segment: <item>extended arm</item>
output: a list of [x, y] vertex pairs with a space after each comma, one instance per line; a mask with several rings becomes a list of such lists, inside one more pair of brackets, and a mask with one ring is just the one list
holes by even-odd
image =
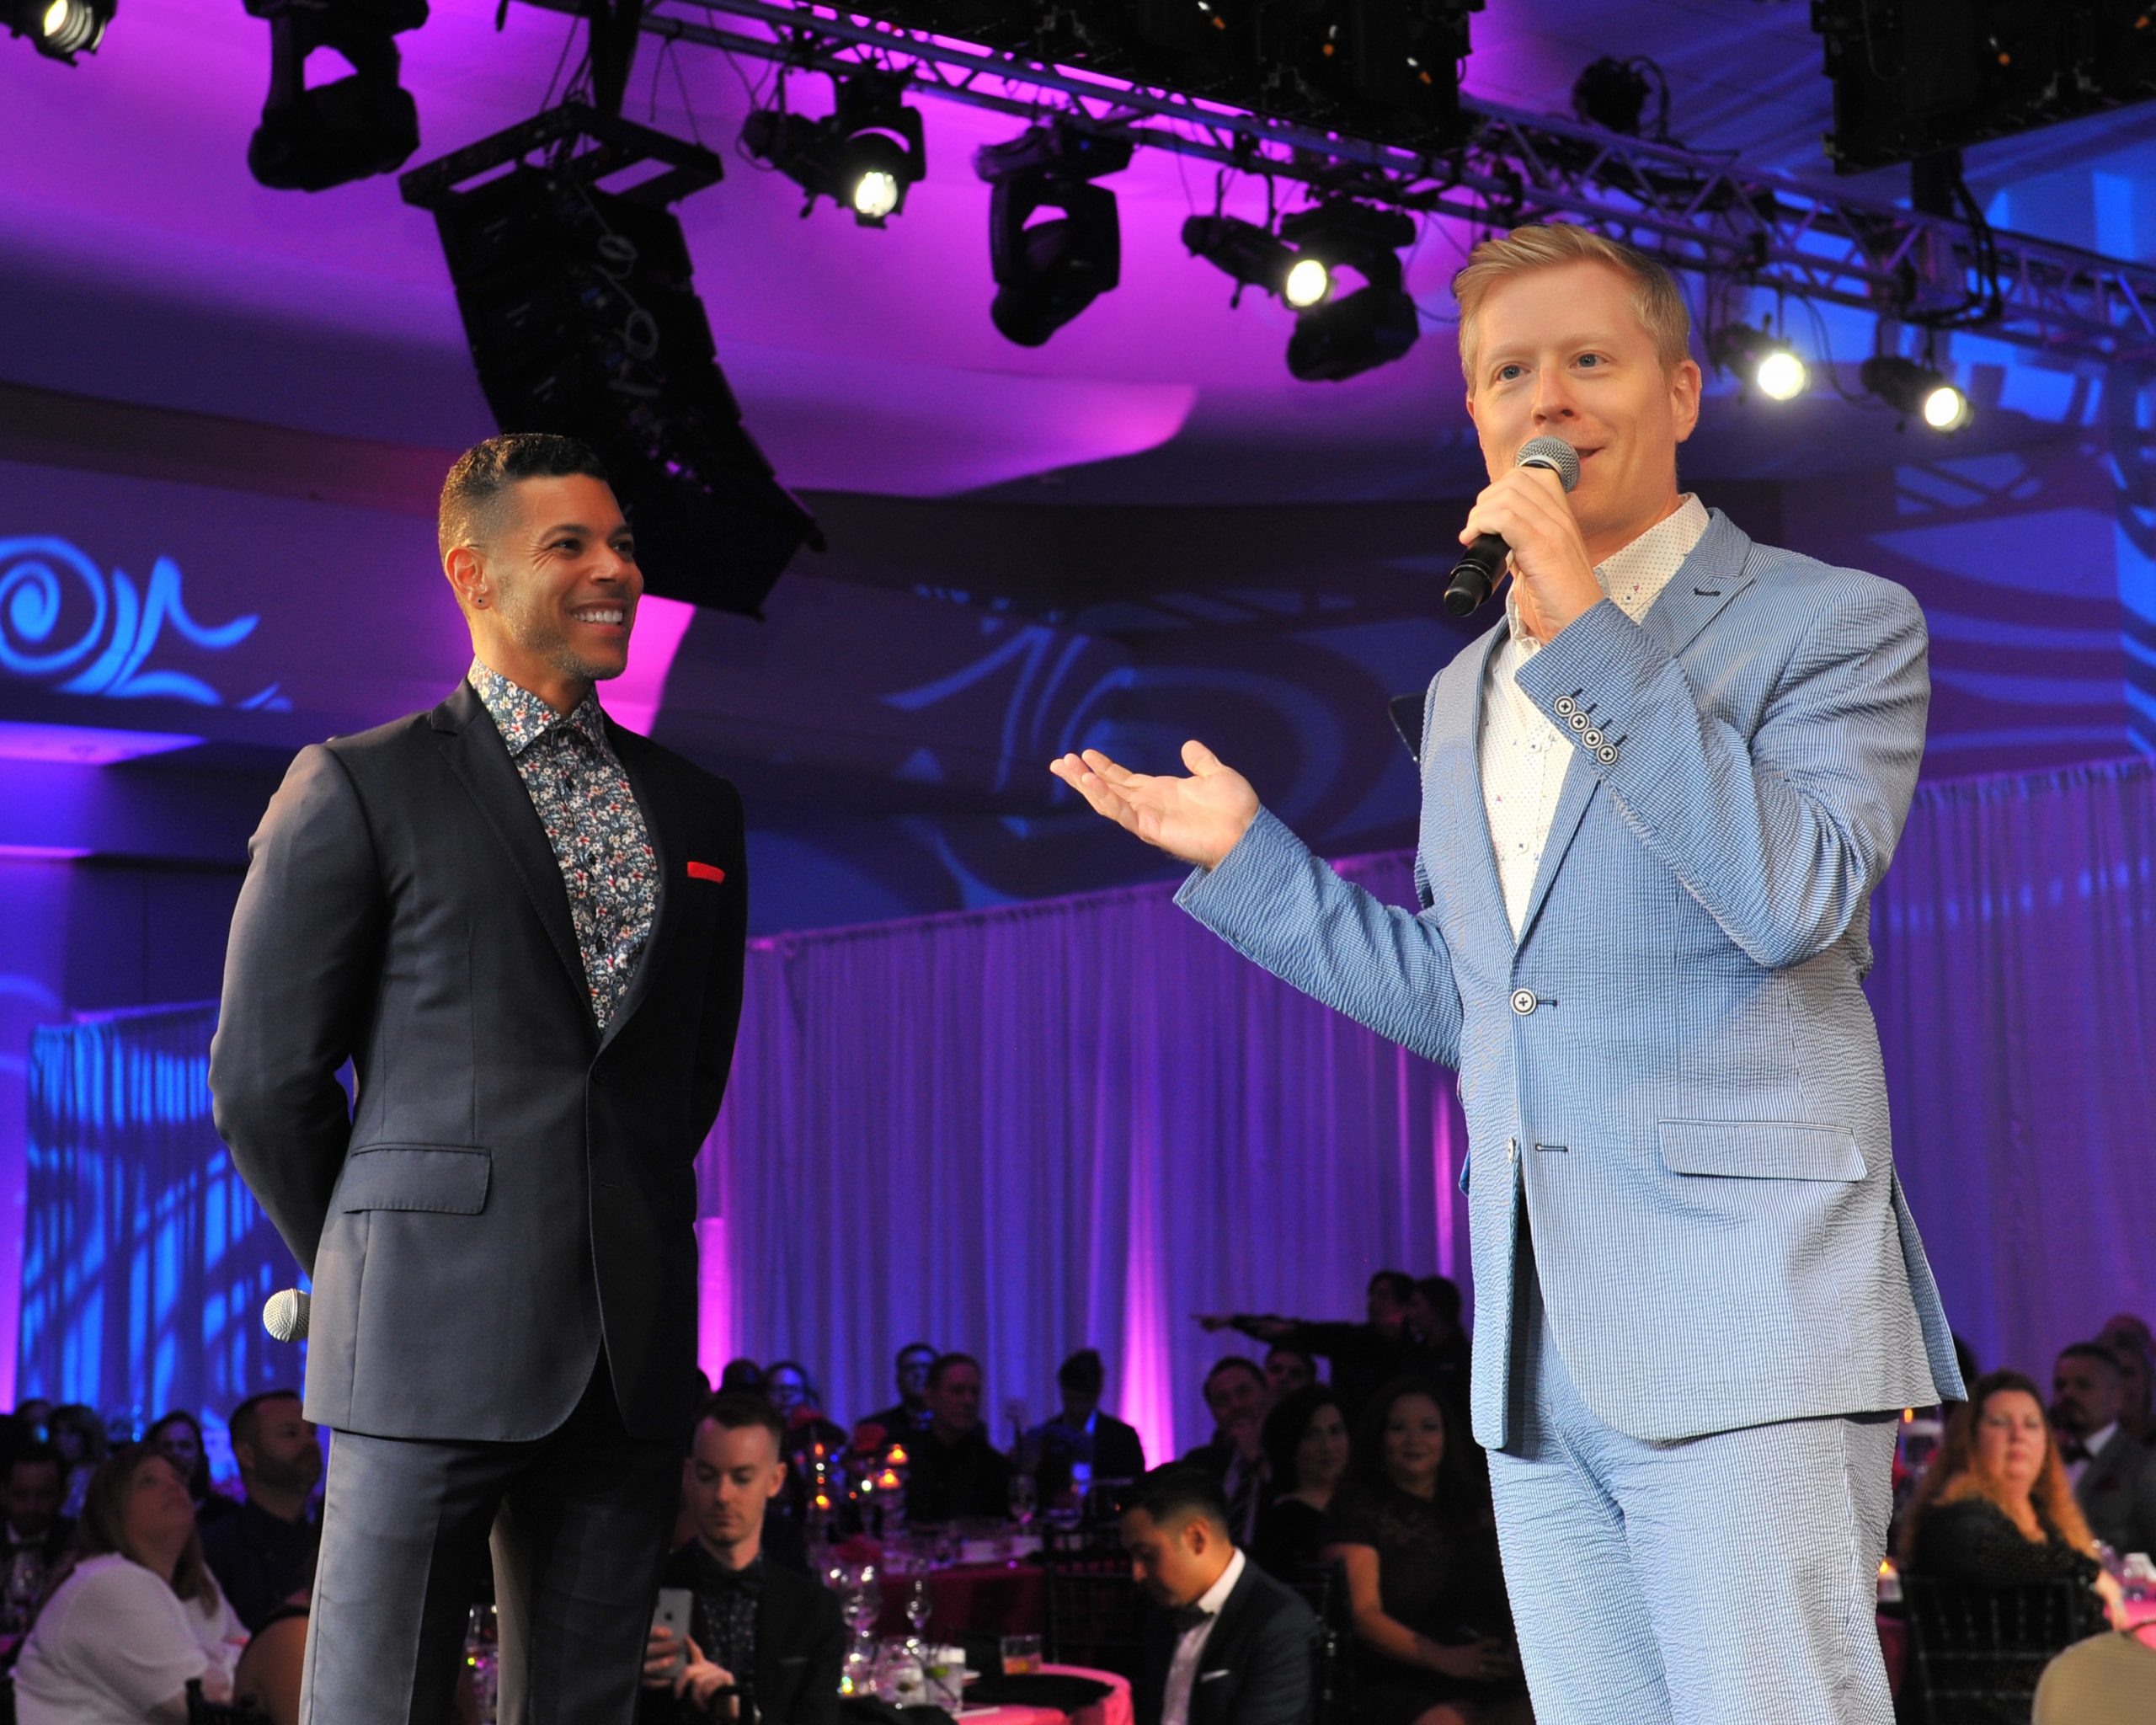
[[[1905, 591], [1884, 582], [1865, 582], [1825, 607], [1806, 632], [1753, 736], [1706, 715], [1683, 668], [1651, 633], [1605, 600], [1571, 622], [1519, 670], [1517, 683], [1573, 741], [1646, 847], [1673, 871], [1747, 956], [1771, 969], [1800, 964], [1834, 945], [1861, 913], [1897, 841], [1915, 782], [1929, 696], [1922, 613]], [[1595, 743], [1566, 722], [1575, 708], [1588, 716]]]
[[1341, 1562], [1346, 1574], [1353, 1625], [1358, 1638], [1384, 1657], [1397, 1663], [1463, 1678], [1487, 1679], [1512, 1674], [1511, 1658], [1499, 1642], [1489, 1638], [1456, 1646], [1444, 1644], [1416, 1632], [1385, 1611], [1381, 1598], [1380, 1552], [1373, 1546], [1344, 1542], [1326, 1546], [1321, 1555], [1325, 1562]]
[[326, 747], [307, 747], [294, 761], [250, 844], [250, 863], [233, 917], [210, 1070], [214, 1119], [237, 1168], [303, 1268], [309, 1274], [350, 1135], [350, 1104], [335, 1074], [353, 1053], [376, 985], [384, 906], [366, 819], [346, 770]]

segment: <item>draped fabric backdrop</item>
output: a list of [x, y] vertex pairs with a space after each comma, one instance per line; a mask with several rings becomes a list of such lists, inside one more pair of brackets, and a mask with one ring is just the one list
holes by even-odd
[[[1208, 1434], [1197, 1386], [1211, 1359], [1246, 1343], [1201, 1332], [1193, 1315], [1231, 1308], [1352, 1317], [1372, 1269], [1467, 1274], [1453, 1076], [1388, 1045], [1262, 975], [1175, 910], [1163, 886], [978, 913], [760, 942], [750, 952], [747, 1005], [728, 1103], [702, 1157], [704, 1358], [712, 1374], [732, 1352], [804, 1360], [842, 1418], [887, 1402], [895, 1348], [919, 1338], [979, 1355], [1000, 1437], [1010, 1400], [1043, 1418], [1060, 1356], [1091, 1343], [1108, 1358], [1112, 1397], [1161, 1455]], [[1900, 1166], [1954, 1320], [1984, 1361], [2047, 1371], [2054, 1351], [2120, 1309], [2156, 1310], [2156, 764], [2139, 761], [1924, 788], [1873, 916], [1880, 959], [1870, 989], [1881, 1025]], [[297, 1365], [262, 1336], [254, 1314], [293, 1266], [236, 1179], [210, 1125], [204, 1075], [212, 1008], [102, 1019], [38, 1033], [34, 1046], [21, 1392], [149, 1409], [178, 1402], [219, 1413]], [[1410, 901], [1404, 853], [1348, 863], [1342, 871], [1393, 902]]]
[[264, 1300], [296, 1277], [291, 1257], [232, 1167], [211, 1120], [206, 1057], [216, 1008], [208, 1004], [101, 1017], [33, 1033], [18, 1395], [84, 1403], [111, 1413], [134, 1409], [143, 1421], [177, 1406], [221, 1420], [245, 1396], [300, 1377], [299, 1351], [269, 1341], [258, 1320]]

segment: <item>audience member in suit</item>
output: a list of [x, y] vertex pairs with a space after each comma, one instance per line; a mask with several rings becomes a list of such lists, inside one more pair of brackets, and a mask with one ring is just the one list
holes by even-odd
[[1289, 1394], [1320, 1381], [1315, 1357], [1286, 1343], [1273, 1343], [1263, 1356], [1262, 1364], [1270, 1399], [1275, 1403]]
[[2146, 1321], [2131, 1313], [2120, 1313], [2107, 1320], [2096, 1339], [2113, 1348], [2120, 1360], [2126, 1394], [2120, 1423], [2140, 1443], [2156, 1445], [2156, 1342]]
[[[14, 1450], [5, 1460], [4, 1491], [0, 1491], [5, 1513], [4, 1546], [0, 1546], [0, 1593], [12, 1607], [19, 1599], [32, 1603], [44, 1590], [45, 1578], [56, 1568], [70, 1546], [77, 1523], [59, 1513], [63, 1493], [64, 1463], [58, 1451], [47, 1443], [30, 1443]], [[19, 1589], [13, 1581], [19, 1565], [27, 1571]]]
[[1404, 1323], [1409, 1345], [1402, 1362], [1402, 1370], [1428, 1375], [1449, 1391], [1465, 1398], [1470, 1387], [1470, 1340], [1461, 1322], [1462, 1299], [1459, 1285], [1449, 1277], [1437, 1275], [1418, 1279]]
[[1502, 1576], [1486, 1475], [1453, 1405], [1422, 1379], [1406, 1379], [1385, 1387], [1371, 1400], [1356, 1434], [1351, 1476], [1331, 1500], [1324, 1558], [1343, 1565], [1352, 1619], [1362, 1655], [1356, 1691], [1358, 1725], [1528, 1725], [1532, 1720]]
[[1351, 1461], [1350, 1435], [1338, 1398], [1327, 1385], [1310, 1385], [1277, 1401], [1262, 1425], [1262, 1444], [1276, 1495], [1261, 1514], [1252, 1556], [1267, 1573], [1312, 1599], [1322, 1595], [1322, 1556], [1331, 1503]]
[[1019, 1471], [1035, 1474], [1042, 1502], [1053, 1503], [1073, 1485], [1081, 1468], [1086, 1481], [1135, 1481], [1146, 1471], [1142, 1441], [1135, 1429], [1099, 1407], [1105, 1385], [1105, 1369], [1098, 1352], [1089, 1348], [1071, 1355], [1058, 1368], [1057, 1379], [1061, 1404], [1058, 1416], [1024, 1434], [1015, 1464]]
[[1294, 1593], [1250, 1561], [1229, 1532], [1226, 1504], [1216, 1481], [1203, 1470], [1186, 1463], [1166, 1466], [1146, 1475], [1123, 1516], [1122, 1535], [1136, 1576], [1157, 1607], [1149, 1625], [1143, 1673], [1133, 1696], [1137, 1725], [1305, 1725], [1310, 1717], [1316, 1624], [1309, 1610]]
[[228, 1426], [246, 1497], [237, 1511], [202, 1530], [204, 1556], [234, 1610], [250, 1632], [256, 1632], [312, 1591], [322, 1533], [312, 1498], [323, 1471], [317, 1426], [305, 1418], [298, 1394], [279, 1389], [248, 1398], [234, 1411]]
[[1203, 1396], [1217, 1429], [1212, 1441], [1190, 1452], [1184, 1460], [1209, 1471], [1219, 1482], [1229, 1506], [1229, 1526], [1241, 1546], [1254, 1543], [1259, 1517], [1271, 1494], [1262, 1439], [1262, 1423], [1271, 1404], [1267, 1375], [1246, 1356], [1230, 1355], [1218, 1360], [1203, 1381]]
[[194, 1414], [183, 1408], [173, 1408], [151, 1425], [141, 1441], [165, 1455], [186, 1480], [195, 1505], [198, 1529], [237, 1513], [238, 1503], [214, 1488], [202, 1428]]
[[683, 1725], [713, 1718], [749, 1717], [767, 1725], [835, 1725], [846, 1635], [837, 1603], [819, 1583], [772, 1563], [761, 1546], [766, 1509], [785, 1484], [786, 1467], [780, 1459], [781, 1420], [767, 1402], [753, 1395], [723, 1391], [707, 1403], [696, 1427], [682, 1487], [696, 1533], [690, 1543], [672, 1553], [662, 1571], [661, 1586], [686, 1589], [692, 1597], [687, 1644], [683, 1649], [670, 1630], [654, 1626], [648, 1642], [638, 1725]]
[[2133, 1551], [2156, 1552], [2156, 1460], [2123, 1426], [2125, 1380], [2112, 1348], [2085, 1342], [2063, 1348], [2055, 1364], [2052, 1418], [2060, 1434], [2060, 1452], [2074, 1495], [2094, 1535], [2122, 1556]]
[[887, 1442], [910, 1445], [916, 1434], [927, 1428], [931, 1417], [926, 1395], [928, 1375], [940, 1353], [930, 1344], [915, 1342], [899, 1349], [894, 1365], [899, 1402], [856, 1422], [856, 1427], [873, 1424], [883, 1431]]
[[1352, 1419], [1358, 1417], [1364, 1403], [1378, 1387], [1411, 1369], [1402, 1353], [1415, 1345], [1406, 1325], [1417, 1285], [1413, 1279], [1399, 1270], [1380, 1270], [1371, 1277], [1366, 1289], [1365, 1322], [1360, 1323], [1292, 1319], [1267, 1315], [1239, 1314], [1201, 1317], [1200, 1323], [1210, 1332], [1230, 1327], [1267, 1343], [1283, 1343], [1308, 1356], [1326, 1358], [1331, 1363], [1330, 1380]]
[[1004, 1518], [1008, 1513], [1011, 1463], [992, 1446], [980, 1418], [983, 1380], [980, 1365], [971, 1355], [954, 1352], [940, 1356], [931, 1366], [926, 1386], [931, 1421], [913, 1440], [905, 1490], [907, 1517], [912, 1523], [937, 1525], [964, 1518]]

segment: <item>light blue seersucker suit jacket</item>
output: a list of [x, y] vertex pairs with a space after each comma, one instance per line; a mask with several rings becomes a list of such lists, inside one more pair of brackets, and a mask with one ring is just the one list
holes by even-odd
[[1177, 902], [1241, 951], [1304, 991], [1461, 1075], [1476, 1316], [1472, 1374], [1474, 1434], [1488, 1448], [1505, 1443], [1517, 1226], [1525, 1203], [1553, 1339], [1588, 1407], [1632, 1437], [1662, 1441], [1779, 1420], [1925, 1405], [1963, 1391], [1935, 1285], [1895, 1174], [1877, 1032], [1859, 984], [1870, 967], [1869, 902], [1899, 836], [1916, 780], [1929, 699], [1925, 627], [1912, 596], [1891, 582], [1754, 543], [1721, 513], [1640, 623], [1604, 600], [1526, 662], [1518, 681], [1575, 744], [1518, 943], [1498, 887], [1478, 767], [1482, 673], [1503, 624], [1460, 654], [1433, 681], [1424, 709], [1417, 916], [1350, 886], [1265, 810], [1218, 868], [1193, 873]]

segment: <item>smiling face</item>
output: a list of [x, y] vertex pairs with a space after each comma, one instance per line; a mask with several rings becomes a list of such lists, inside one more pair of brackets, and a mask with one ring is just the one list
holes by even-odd
[[1296, 1458], [1297, 1482], [1302, 1490], [1328, 1489], [1338, 1482], [1348, 1465], [1350, 1438], [1340, 1407], [1328, 1402], [1314, 1412], [1299, 1442]]
[[566, 712], [595, 682], [622, 675], [643, 585], [632, 534], [608, 484], [588, 474], [525, 478], [506, 488], [485, 512], [483, 543], [452, 547], [445, 557], [445, 569], [458, 592], [479, 657], [492, 668]]
[[2049, 1443], [2045, 1413], [2035, 1397], [2020, 1390], [2003, 1389], [1988, 1397], [1977, 1419], [1975, 1453], [1978, 1470], [2018, 1495], [2026, 1495], [2041, 1473]]
[[1396, 1397], [1388, 1413], [1383, 1432], [1383, 1464], [1389, 1480], [1404, 1490], [1423, 1494], [1433, 1487], [1444, 1458], [1446, 1435], [1443, 1413], [1431, 1396], [1411, 1392]]
[[1613, 264], [1582, 259], [1529, 270], [1492, 283], [1477, 312], [1468, 403], [1492, 479], [1511, 469], [1519, 449], [1534, 437], [1555, 435], [1581, 453], [1581, 478], [1570, 499], [1592, 560], [1598, 564], [1670, 513], [1678, 505], [1675, 451], [1697, 423], [1701, 373], [1689, 358], [1666, 373], [1657, 355], [1655, 338], [1638, 316], [1630, 281]]

